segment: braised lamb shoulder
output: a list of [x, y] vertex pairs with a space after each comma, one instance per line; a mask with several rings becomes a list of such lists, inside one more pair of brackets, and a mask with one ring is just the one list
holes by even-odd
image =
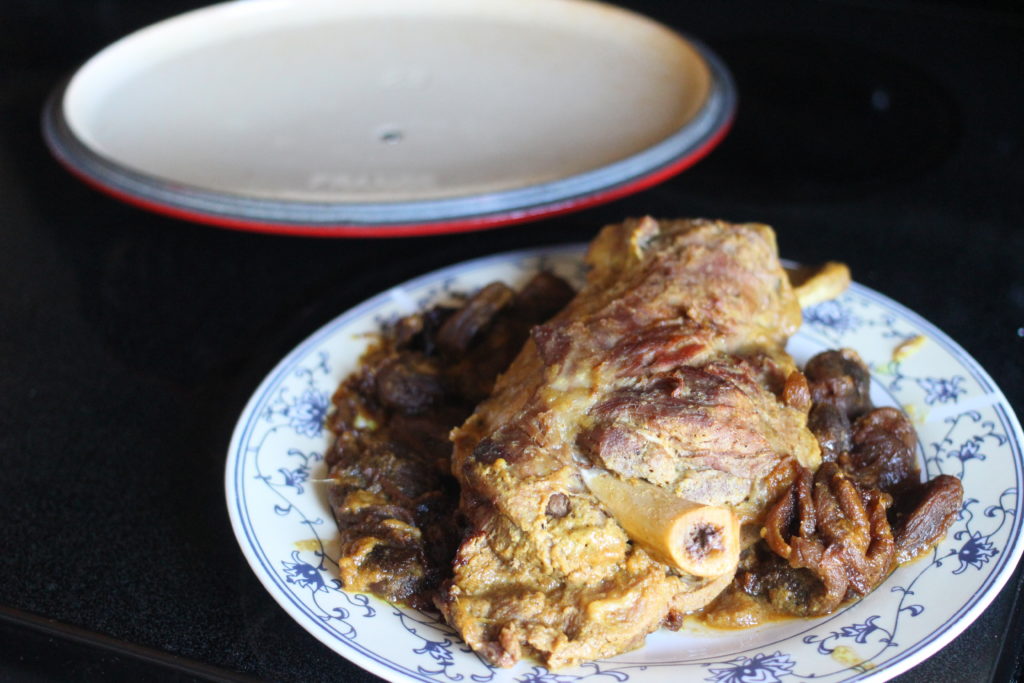
[[[441, 590], [437, 605], [470, 646], [494, 663], [507, 667], [523, 656], [534, 656], [554, 669], [640, 647], [646, 635], [661, 626], [679, 627], [682, 615], [706, 604], [732, 580], [735, 565], [717, 576], [693, 574], [668, 561], [649, 531], [639, 537], [635, 525], [595, 492], [594, 477], [628, 483], [639, 497], [668, 495], [696, 506], [725, 507], [741, 527], [745, 546], [756, 537], [768, 506], [788, 488], [798, 467], [816, 471], [822, 459], [818, 442], [806, 426], [811, 403], [808, 383], [783, 348], [800, 323], [800, 308], [777, 257], [774, 234], [768, 226], [701, 220], [657, 221], [645, 218], [605, 228], [588, 250], [589, 276], [584, 288], [557, 317], [538, 327], [488, 398], [454, 434], [453, 471], [461, 487], [460, 510], [469, 527], [454, 560], [454, 576]], [[721, 527], [695, 527], [683, 548], [699, 559], [721, 548]]]

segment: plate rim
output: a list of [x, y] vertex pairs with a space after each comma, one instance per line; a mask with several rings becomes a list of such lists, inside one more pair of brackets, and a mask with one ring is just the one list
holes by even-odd
[[[247, 11], [232, 0], [166, 18], [127, 34], [98, 51], [57, 84], [44, 105], [41, 117], [42, 136], [53, 157], [75, 177], [115, 199], [159, 214], [218, 227], [264, 233], [326, 237], [395, 237], [452, 233], [493, 228], [581, 210], [639, 192], [668, 179], [700, 161], [726, 137], [735, 118], [738, 98], [735, 82], [724, 61], [704, 43], [685, 32], [646, 15], [597, 0], [563, 0], [589, 11], [604, 11], [609, 7], [662, 28], [690, 47], [706, 67], [709, 80], [708, 94], [698, 110], [674, 132], [628, 157], [555, 180], [494, 192], [479, 192], [447, 198], [385, 202], [335, 202], [265, 199], [216, 191], [167, 180], [128, 168], [96, 151], [74, 133], [64, 113], [64, 97], [73, 79], [97, 56], [140, 33], [187, 16], [215, 9]], [[285, 0], [248, 0], [247, 4], [286, 5]]]
[[[233, 431], [225, 465], [225, 496], [232, 528], [243, 554], [260, 581], [279, 605], [309, 633], [354, 664], [390, 681], [413, 680], [433, 682], [438, 679], [411, 671], [399, 664], [381, 659], [379, 655], [350, 640], [340, 640], [324, 627], [316, 629], [288, 590], [280, 585], [276, 573], [264, 564], [249, 541], [247, 530], [253, 532], [244, 519], [236, 486], [242, 471], [235, 455], [244, 438], [243, 422], [294, 361], [307, 355], [309, 351], [349, 322], [388, 302], [395, 290], [412, 289], [442, 278], [455, 276], [457, 272], [476, 271], [493, 264], [497, 265], [533, 257], [553, 257], [584, 253], [586, 243], [541, 246], [512, 250], [466, 260], [441, 267], [392, 286], [360, 302], [327, 321], [290, 350], [265, 376], [246, 402]], [[845, 681], [886, 680], [898, 675], [921, 663], [954, 640], [988, 608], [1012, 576], [1024, 553], [1024, 516], [1017, 509], [1007, 537], [1011, 546], [1004, 548], [995, 562], [995, 567], [972, 597], [942, 623], [931, 630], [932, 635], [878, 663], [875, 668], [841, 679]], [[893, 310], [921, 329], [959, 362], [979, 384], [999, 417], [1008, 439], [1017, 484], [1024, 481], [1024, 430], [1008, 399], [990, 375], [959, 343], [918, 313], [868, 286], [853, 281], [850, 289], [884, 308]], [[814, 622], [816, 626], [838, 617], [845, 609]], [[334, 648], [340, 642], [345, 642], [354, 658]], [[800, 636], [796, 634], [757, 648], [767, 648]], [[1018, 487], [1016, 501], [1024, 500], [1024, 493]], [[395, 679], [389, 671], [404, 677]]]

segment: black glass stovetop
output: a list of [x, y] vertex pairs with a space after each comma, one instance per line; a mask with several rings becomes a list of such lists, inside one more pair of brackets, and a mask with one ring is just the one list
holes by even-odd
[[[222, 483], [224, 460], [234, 420], [265, 373], [311, 331], [364, 298], [417, 275], [477, 256], [529, 246], [587, 240], [600, 226], [633, 215], [703, 215], [773, 224], [785, 257], [812, 263], [838, 258], [850, 264], [857, 279], [915, 310], [957, 340], [998, 382], [1019, 414], [1024, 408], [1024, 87], [1024, 13], [1016, 3], [824, 1], [623, 3], [704, 41], [730, 65], [740, 92], [739, 112], [732, 133], [709, 157], [674, 179], [633, 196], [581, 212], [487, 232], [408, 239], [331, 241], [232, 232], [180, 222], [119, 203], [78, 183], [49, 156], [39, 135], [39, 113], [56, 82], [105, 45], [137, 28], [202, 4], [177, 0], [90, 0], [42, 3], [7, 1], [0, 22], [0, 491], [0, 680], [186, 680], [191, 679], [376, 680], [319, 643], [285, 614], [261, 586], [237, 547], [227, 519]], [[1021, 614], [1019, 571], [985, 612], [953, 642], [899, 678], [906, 681], [1001, 681], [1019, 678]]]

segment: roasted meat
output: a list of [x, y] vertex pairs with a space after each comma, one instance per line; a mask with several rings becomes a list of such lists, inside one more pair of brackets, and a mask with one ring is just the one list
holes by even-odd
[[850, 348], [821, 352], [800, 372], [782, 349], [801, 321], [798, 302], [833, 295], [850, 280], [846, 268], [833, 263], [794, 290], [778, 262], [770, 228], [701, 220], [658, 222], [648, 218], [606, 228], [590, 247], [588, 284], [579, 295], [552, 275], [539, 274], [518, 294], [502, 283], [488, 284], [458, 307], [437, 307], [402, 319], [388, 329], [336, 392], [329, 426], [338, 436], [326, 455], [332, 482], [328, 497], [339, 528], [339, 575], [345, 587], [418, 607], [436, 606], [478, 654], [503, 667], [529, 655], [556, 669], [635, 648], [657, 627], [680, 628], [685, 614], [697, 612], [708, 625], [737, 628], [789, 616], [821, 616], [874, 589], [897, 565], [925, 553], [943, 538], [961, 508], [963, 491], [958, 479], [943, 475], [922, 484], [916, 458], [917, 436], [907, 416], [897, 409], [871, 405], [869, 368]]
[[553, 275], [541, 272], [518, 293], [501, 283], [490, 283], [458, 307], [438, 306], [402, 319], [389, 328], [361, 360], [360, 369], [342, 383], [332, 399], [335, 407], [327, 425], [337, 435], [326, 456], [332, 482], [327, 496], [339, 530], [339, 576], [347, 590], [370, 592], [389, 600], [430, 609], [437, 586], [448, 575], [458, 539], [456, 528], [457, 483], [451, 475], [449, 430], [465, 421], [476, 403], [489, 392], [498, 373], [505, 368], [524, 343], [532, 326], [546, 320], [565, 304], [574, 292], [568, 284]]
[[[455, 558], [454, 575], [441, 591], [437, 605], [470, 646], [496, 665], [507, 666], [530, 654], [554, 669], [636, 648], [660, 625], [678, 626], [682, 614], [704, 605], [729, 583], [733, 572], [712, 576], [694, 575], [665, 560], [649, 536], [642, 536], [587, 485], [595, 473], [634, 485], [639, 497], [651, 489], [695, 505], [726, 507], [754, 538], [768, 506], [788, 487], [796, 467], [816, 469], [821, 461], [818, 443], [807, 427], [811, 389], [783, 347], [800, 323], [799, 305], [778, 260], [773, 232], [767, 226], [698, 220], [660, 222], [647, 218], [605, 228], [588, 250], [589, 277], [585, 288], [556, 318], [533, 329], [531, 337], [489, 397], [454, 434], [453, 471], [461, 486], [460, 509], [469, 527]], [[719, 529], [696, 529], [688, 541], [697, 556], [717, 549]]]

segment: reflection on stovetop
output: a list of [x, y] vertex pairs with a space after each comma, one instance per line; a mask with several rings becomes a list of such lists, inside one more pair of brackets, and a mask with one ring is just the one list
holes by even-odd
[[[719, 150], [707, 160], [694, 189], [710, 195], [727, 187], [732, 194], [740, 186], [752, 194], [739, 199], [782, 202], [844, 198], [885, 183], [915, 176], [944, 162], [962, 134], [955, 98], [924, 73], [894, 57], [847, 44], [786, 35], [756, 35], [715, 43], [734, 73], [741, 96], [735, 128]], [[721, 174], [728, 171], [728, 183]]]

